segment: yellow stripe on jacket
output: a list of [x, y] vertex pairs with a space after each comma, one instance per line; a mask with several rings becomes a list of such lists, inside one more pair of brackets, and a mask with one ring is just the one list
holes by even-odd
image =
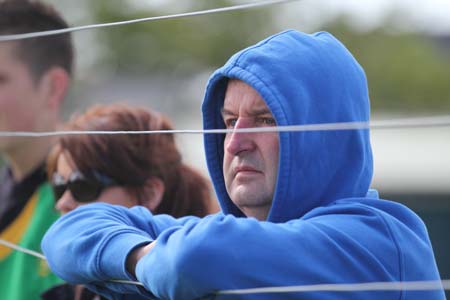
[[[38, 200], [38, 192], [35, 192], [31, 198], [25, 206], [22, 211], [16, 219], [4, 230], [0, 234], [0, 238], [9, 242], [17, 245], [21, 240], [31, 221], [32, 216]], [[10, 248], [2, 245], [0, 245], [0, 260], [2, 260], [10, 254], [14, 250]]]

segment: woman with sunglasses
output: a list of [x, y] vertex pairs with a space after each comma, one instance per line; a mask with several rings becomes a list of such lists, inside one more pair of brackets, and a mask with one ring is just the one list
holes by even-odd
[[[66, 135], [62, 137], [49, 155], [47, 171], [53, 187], [57, 210], [64, 214], [83, 204], [97, 201], [126, 206], [143, 205], [156, 214], [169, 214], [175, 217], [190, 215], [203, 216], [217, 211], [217, 207], [211, 196], [210, 183], [196, 170], [184, 163], [175, 143], [173, 134], [124, 134]], [[85, 131], [148, 131], [173, 129], [168, 119], [160, 113], [145, 109], [122, 104], [98, 105], [89, 109], [83, 114], [73, 117], [66, 125], [66, 130]], [[74, 295], [63, 299], [94, 299], [91, 293], [84, 288], [82, 296], [79, 288], [69, 289], [65, 286], [63, 294], [72, 293]], [[61, 299], [61, 289], [48, 291], [46, 299]]]
[[[99, 134], [97, 135], [66, 135], [60, 138], [58, 143], [49, 155], [47, 171], [55, 192], [56, 208], [62, 213], [66, 213], [80, 205], [95, 201], [105, 202], [127, 206], [142, 205], [147, 207], [156, 214], [163, 213], [178, 217], [186, 215], [203, 216], [215, 210], [215, 202], [211, 198], [210, 184], [198, 171], [185, 164], [176, 145], [173, 134]], [[89, 109], [83, 114], [73, 117], [65, 126], [67, 130], [84, 131], [140, 131], [169, 130], [173, 129], [168, 119], [161, 114], [150, 110], [123, 104], [112, 104], [110, 105], [97, 105]]]

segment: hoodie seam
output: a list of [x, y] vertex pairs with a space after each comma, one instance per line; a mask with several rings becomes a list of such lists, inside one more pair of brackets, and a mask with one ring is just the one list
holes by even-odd
[[[378, 212], [373, 209], [370, 210], [372, 210], [376, 213], [385, 225], [387, 228], [391, 238], [396, 248], [398, 257], [398, 263], [400, 279], [401, 283], [404, 279], [404, 277], [403, 270], [404, 270], [403, 265], [403, 257], [401, 249], [399, 244], [393, 232], [388, 220], [385, 218]], [[404, 294], [403, 290], [401, 290], [399, 299], [404, 299]]]
[[[398, 267], [399, 279], [401, 283], [404, 279], [403, 268], [404, 263], [403, 262], [403, 257], [402, 253], [401, 248], [390, 225], [390, 222], [375, 209], [369, 206], [353, 203], [357, 206], [366, 208], [367, 209], [374, 213], [382, 222], [385, 226], [389, 234], [389, 236], [394, 245], [397, 252], [398, 263]], [[400, 293], [399, 300], [404, 299], [404, 295], [405, 295], [403, 290], [400, 290]]]
[[288, 32], [295, 31], [291, 29], [292, 30], [287, 30], [279, 33], [265, 40], [264, 41], [264, 42], [258, 44], [252, 47], [250, 47], [242, 51], [236, 59], [234, 65], [242, 68], [240, 64], [241, 59], [250, 51], [257, 49], [265, 45], [269, 42], [281, 35], [282, 35]]

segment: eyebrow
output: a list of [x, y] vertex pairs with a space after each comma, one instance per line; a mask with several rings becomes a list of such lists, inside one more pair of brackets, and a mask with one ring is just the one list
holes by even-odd
[[[250, 115], [253, 116], [263, 115], [266, 114], [270, 114], [272, 115], [271, 111], [266, 107], [258, 109], [253, 109], [250, 111]], [[235, 113], [222, 107], [221, 110], [221, 115], [224, 116], [230, 116], [236, 115]]]

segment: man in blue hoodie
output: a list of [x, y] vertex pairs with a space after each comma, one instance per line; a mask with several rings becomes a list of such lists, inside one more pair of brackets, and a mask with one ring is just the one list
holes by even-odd
[[[330, 131], [249, 133], [205, 134], [205, 147], [208, 166], [222, 210], [219, 214], [201, 218], [189, 217], [177, 219], [164, 215], [152, 216], [148, 210], [138, 207], [130, 209], [97, 203], [82, 207], [64, 216], [47, 233], [42, 246], [53, 271], [69, 282], [86, 284], [113, 299], [135, 299], [139, 297], [155, 299], [445, 299], [438, 282], [440, 278], [426, 228], [420, 218], [407, 208], [397, 203], [378, 199], [376, 193], [368, 191], [372, 175], [372, 156], [368, 130]], [[367, 84], [364, 71], [344, 46], [330, 34], [322, 32], [311, 35], [289, 30], [270, 37], [236, 54], [210, 77], [202, 109], [205, 129], [227, 128], [232, 129], [343, 122], [368, 122], [370, 113]], [[323, 284], [345, 284], [375, 282], [401, 282], [406, 281], [432, 281], [437, 284], [433, 290], [392, 290], [340, 292], [333, 291], [283, 292], [257, 293], [253, 290], [237, 294], [226, 294], [226, 290]], [[139, 280], [144, 287], [110, 281], [113, 279]]]

